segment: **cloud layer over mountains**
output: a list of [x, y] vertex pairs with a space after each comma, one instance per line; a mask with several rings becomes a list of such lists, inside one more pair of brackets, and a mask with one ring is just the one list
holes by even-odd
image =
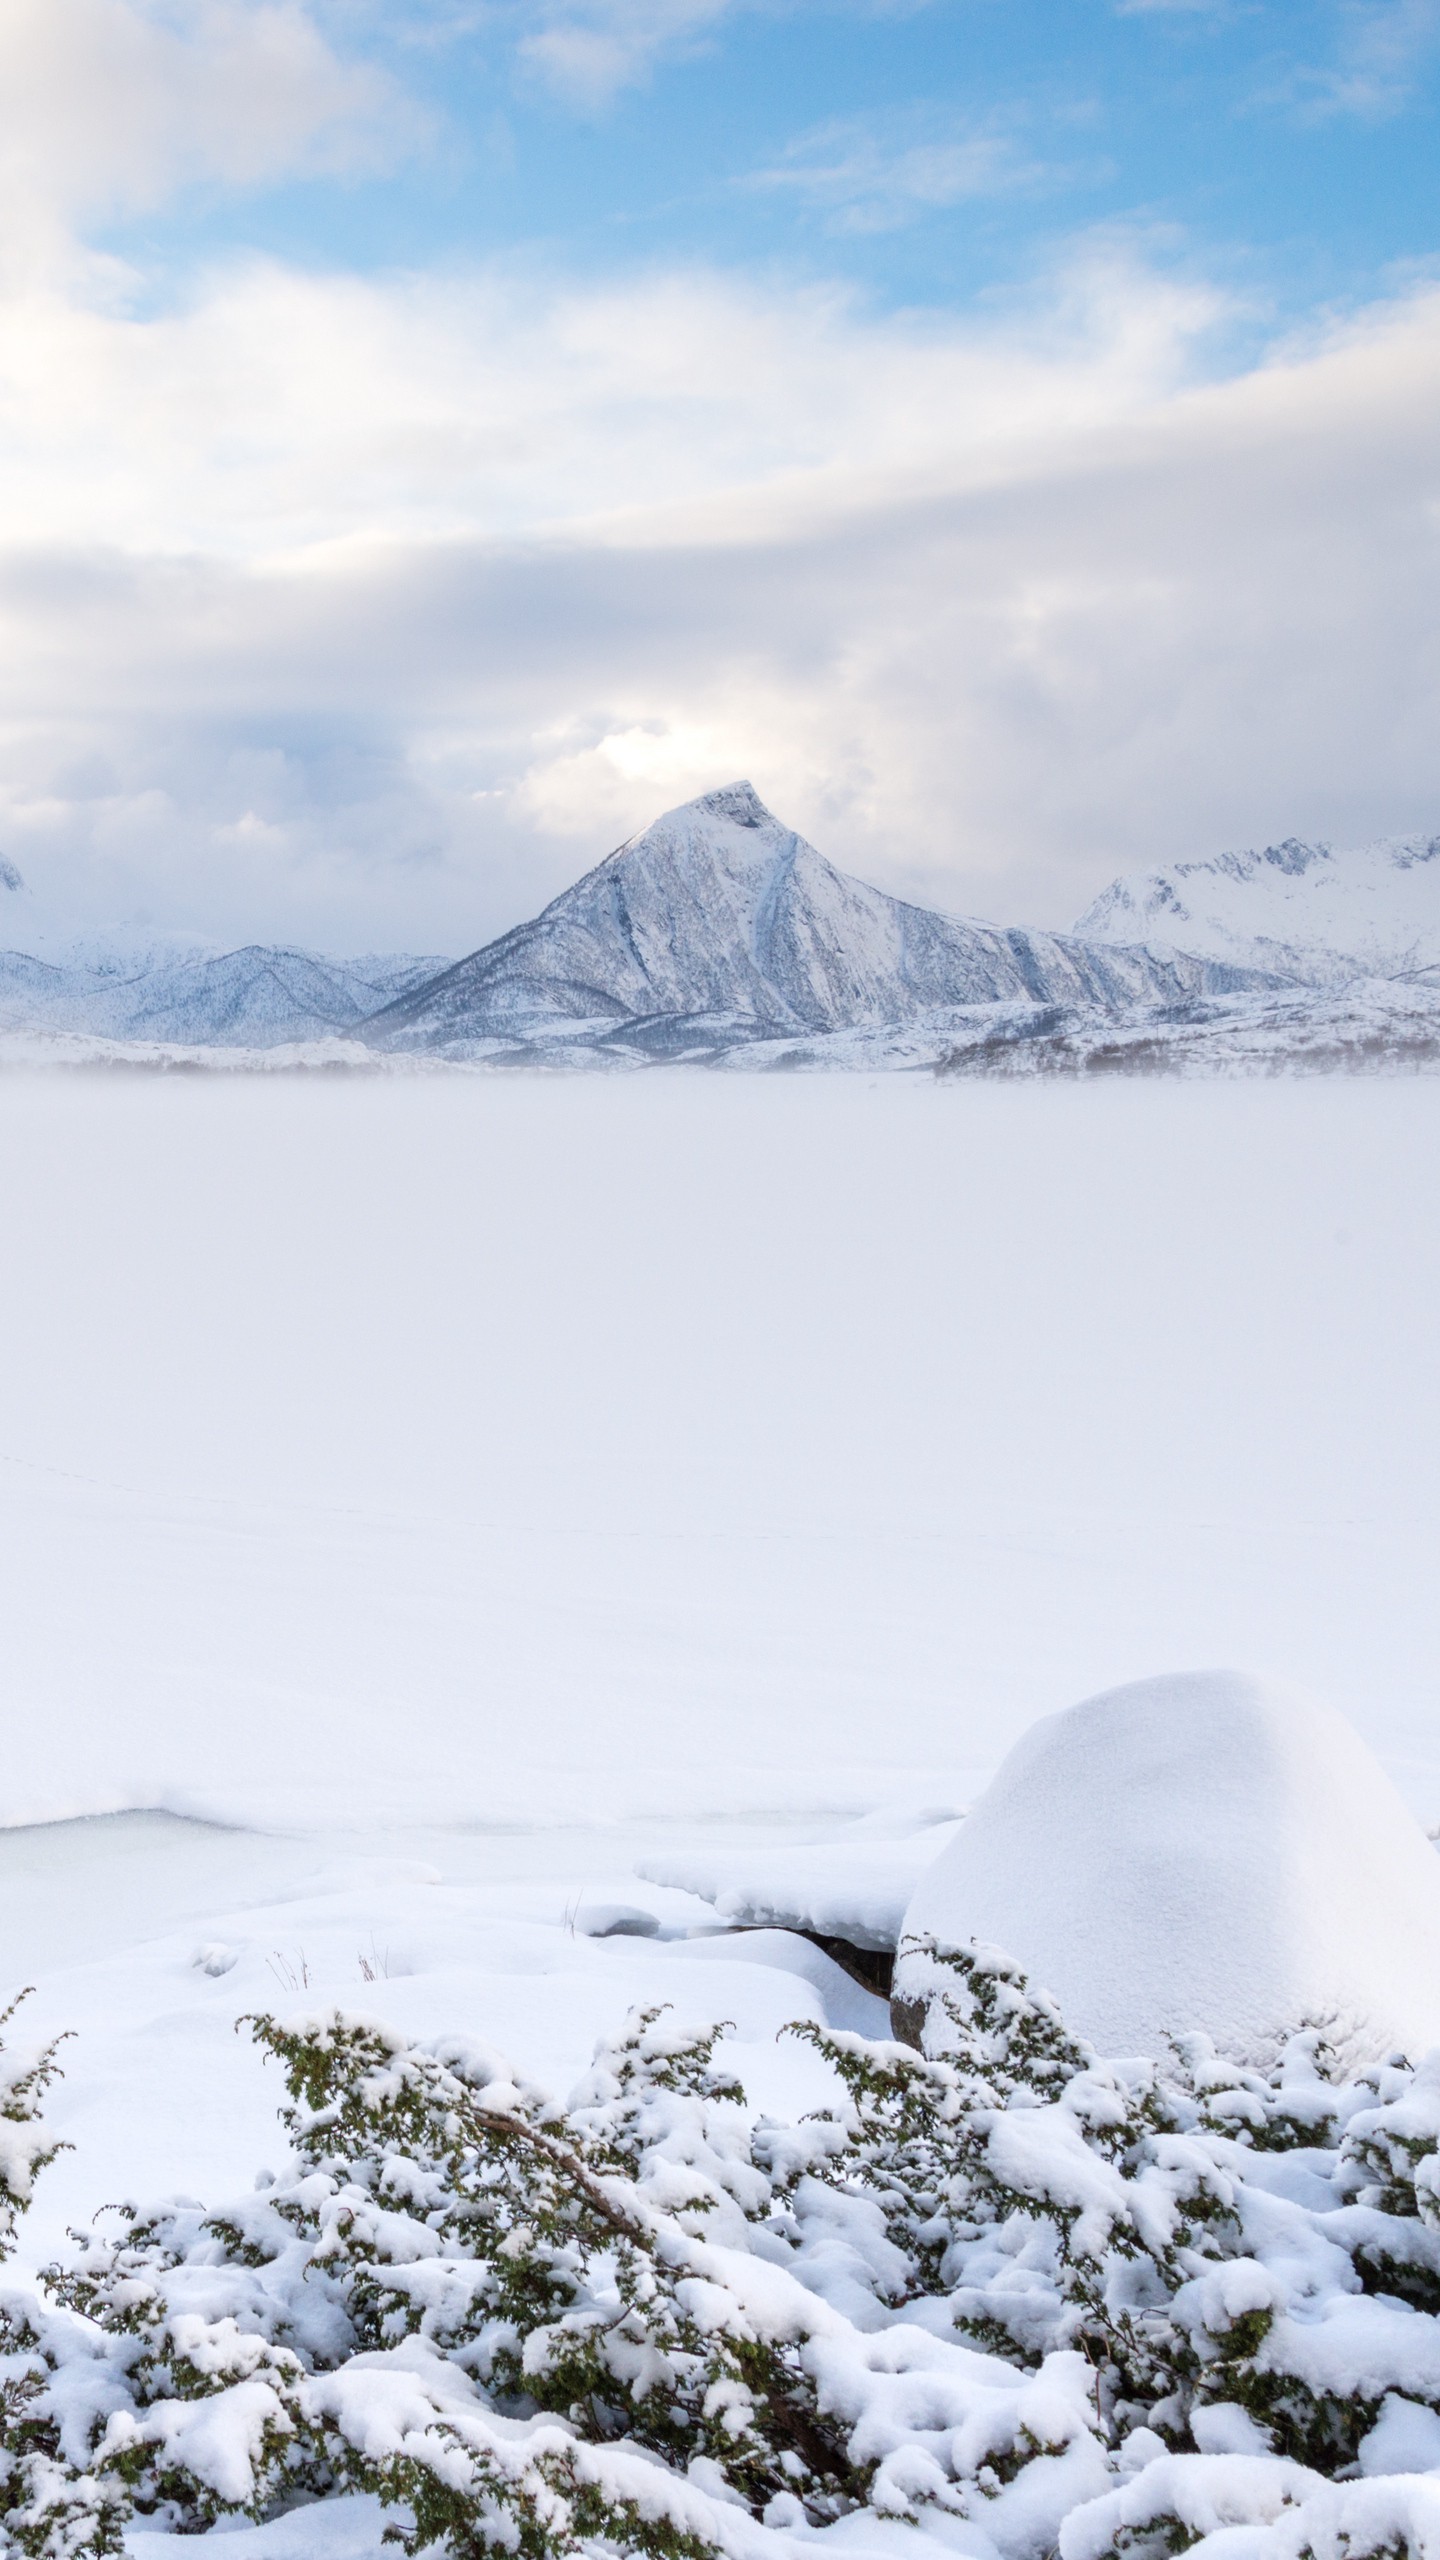
[[[0, 194], [27, 209], [0, 263], [4, 355], [0, 362], [0, 851], [17, 862], [63, 934], [139, 920], [227, 941], [291, 939], [335, 950], [472, 947], [524, 916], [655, 809], [743, 771], [839, 860], [896, 893], [1015, 921], [1063, 923], [1116, 872], [1291, 831], [1351, 840], [1424, 824], [1440, 798], [1434, 593], [1440, 543], [1440, 292], [1423, 279], [1298, 341], [1266, 342], [1232, 296], [1161, 273], [1142, 238], [1073, 243], [1025, 304], [975, 315], [889, 311], [780, 269], [746, 278], [684, 262], [576, 282], [533, 258], [358, 273], [256, 253], [220, 255], [176, 284], [84, 243], [88, 198], [139, 209], [202, 177], [212, 187], [363, 165], [414, 140], [394, 84], [339, 58], [306, 8], [85, 0], [73, 26], [24, 0], [0, 42], [14, 73], [0, 137]], [[574, 61], [642, 42], [638, 19], [585, 10], [545, 16], [534, 42]], [[105, 65], [126, 114], [99, 116]], [[670, 10], [654, 42], [676, 41], [689, 21]]]

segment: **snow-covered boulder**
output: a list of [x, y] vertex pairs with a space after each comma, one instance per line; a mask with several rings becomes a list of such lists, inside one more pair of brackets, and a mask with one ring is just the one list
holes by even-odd
[[897, 1944], [914, 1889], [955, 1829], [930, 1822], [905, 1838], [846, 1840], [821, 1844], [687, 1850], [649, 1858], [636, 1868], [646, 1881], [684, 1890], [711, 1904], [720, 1918], [738, 1928], [778, 1928], [841, 1941], [861, 1950], [889, 1953]]
[[1155, 1678], [1102, 1694], [1035, 1725], [1013, 1750], [960, 1833], [920, 1880], [907, 1908], [894, 1990], [896, 2031], [916, 2041], [926, 1993], [926, 1959], [903, 1942], [926, 1937], [953, 1948], [975, 1940], [999, 1945], [1058, 2000], [1070, 2026], [1105, 2053], [1163, 2053], [1168, 2035], [1201, 2029], [1236, 2059], [1266, 2063], [1292, 2027], [1319, 2024], [1347, 2067], [1359, 2068], [1398, 2045], [1413, 2053], [1440, 2041], [1440, 1860], [1368, 1748], [1335, 1711], [1270, 1683], [1228, 1671]]

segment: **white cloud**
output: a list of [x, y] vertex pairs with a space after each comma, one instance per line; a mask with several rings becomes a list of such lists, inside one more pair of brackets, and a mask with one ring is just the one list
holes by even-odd
[[[1440, 0], [1338, 0], [1312, 28], [1316, 49], [1308, 59], [1299, 59], [1252, 102], [1258, 106], [1284, 108], [1304, 121], [1321, 122], [1348, 115], [1376, 123], [1394, 116], [1412, 102], [1428, 63], [1440, 44]], [[1319, 45], [1327, 35], [1330, 40], [1322, 52]]]
[[203, 283], [187, 306], [142, 317], [45, 284], [13, 297], [0, 343], [0, 537], [252, 557], [308, 553], [321, 544], [539, 534], [571, 523], [634, 518], [656, 540], [659, 509], [719, 510], [733, 528], [737, 507], [835, 506], [874, 486], [949, 484], [958, 473], [1011, 469], [1020, 450], [1070, 428], [1131, 416], [1183, 377], [1216, 303], [1104, 258], [1079, 271], [1029, 324], [978, 330], [916, 318], [869, 318], [837, 290], [753, 288], [709, 273], [662, 274], [580, 291], [505, 272], [376, 280], [309, 275], [257, 260]]
[[644, 81], [658, 62], [692, 50], [735, 5], [735, 0], [536, 0], [525, 12], [540, 21], [519, 36], [519, 58], [577, 107], [593, 110], [607, 106], [619, 91]]
[[1313, 112], [1382, 118], [1399, 111], [1411, 99], [1422, 67], [1440, 42], [1440, 7], [1435, 0], [1351, 0], [1341, 10], [1340, 39], [1333, 62], [1297, 76], [1297, 93]]
[[[1208, 379], [1221, 302], [1096, 246], [1028, 313], [981, 320], [872, 313], [840, 291], [669, 271], [583, 288], [504, 268], [366, 279], [241, 260], [192, 280], [184, 302], [148, 306], [117, 267], [74, 255], [75, 224], [104, 209], [140, 209], [191, 178], [238, 186], [375, 149], [376, 79], [346, 64], [301, 0], [13, 0], [0, 21], [0, 207], [44, 208], [49, 233], [8, 226], [0, 277], [0, 849], [35, 885], [4, 926], [44, 911], [75, 928], [124, 914], [235, 938], [281, 934], [337, 946], [466, 946], [515, 919], [664, 804], [741, 772], [851, 866], [941, 902], [1064, 922], [1116, 868], [1291, 830], [1342, 835], [1440, 823], [1440, 661], [1432, 608], [1440, 550], [1440, 296], [1417, 292], [1229, 379]], [[836, 219], [878, 221], [1014, 175], [987, 139], [851, 127], [811, 141], [793, 174]], [[531, 11], [529, 36], [595, 40], [592, 96], [706, 27], [700, 0]], [[1415, 8], [1364, 18], [1413, 46]]]
[[[1426, 65], [1440, 44], [1440, 0], [1329, 0], [1329, 6], [1308, 12], [1306, 55], [1295, 54], [1281, 77], [1269, 77], [1250, 102], [1254, 107], [1283, 109], [1315, 123], [1348, 114], [1370, 121], [1385, 120], [1413, 101]], [[1218, 24], [1246, 14], [1239, 0], [1113, 0], [1117, 15], [1208, 19]]]
[[1011, 138], [994, 130], [906, 131], [891, 119], [881, 125], [850, 119], [831, 122], [797, 139], [778, 162], [752, 175], [750, 185], [799, 197], [827, 216], [834, 231], [873, 233], [895, 229], [923, 215], [1034, 185], [1044, 174], [1017, 151]]
[[342, 61], [300, 0], [8, 0], [0, 18], [0, 207], [9, 262], [63, 242], [68, 221], [150, 209], [187, 182], [249, 187], [298, 171], [333, 171], [390, 157], [416, 123], [375, 69]]
[[838, 293], [675, 272], [585, 290], [505, 271], [362, 281], [249, 262], [200, 280], [186, 306], [141, 314], [48, 270], [11, 284], [0, 324], [0, 843], [53, 916], [74, 928], [126, 913], [236, 939], [279, 934], [342, 947], [470, 945], [518, 917], [663, 805], [741, 772], [851, 867], [942, 902], [1065, 922], [1116, 868], [1292, 829], [1341, 835], [1440, 822], [1440, 675], [1433, 612], [1440, 520], [1432, 420], [1440, 407], [1440, 296], [1417, 293], [1231, 379], [1207, 380], [1203, 350], [1222, 305], [1098, 250], [1031, 312], [1002, 322], [876, 315]]

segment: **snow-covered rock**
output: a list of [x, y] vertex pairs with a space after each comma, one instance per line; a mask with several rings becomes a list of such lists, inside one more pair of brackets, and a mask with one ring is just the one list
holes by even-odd
[[478, 1042], [640, 1041], [657, 1054], [726, 1047], [780, 1033], [823, 1033], [907, 1022], [938, 1007], [1006, 1002], [1114, 1006], [1175, 1003], [1204, 990], [1248, 983], [1233, 969], [1048, 934], [967, 921], [908, 904], [843, 874], [767, 809], [746, 781], [671, 810], [524, 924], [382, 1011], [366, 1035], [384, 1045], [432, 1047], [462, 1053]]
[[787, 1929], [844, 1942], [859, 1949], [886, 1952], [895, 1948], [915, 1886], [954, 1831], [949, 1824], [918, 1829], [909, 1838], [705, 1851], [690, 1850], [647, 1858], [636, 1870], [645, 1880], [693, 1893], [735, 1927]]
[[1291, 839], [1262, 849], [1231, 852], [1117, 880], [1087, 910], [1074, 931], [1088, 943], [1150, 946], [1322, 988], [1358, 978], [1440, 973], [1440, 835], [1387, 838], [1346, 850]]
[[[1440, 2040], [1440, 1862], [1378, 1763], [1338, 1713], [1267, 1682], [1225, 1671], [1150, 1679], [1096, 1697], [1034, 1725], [1012, 1752], [957, 1837], [921, 1879], [906, 1911], [904, 1937], [960, 1946], [976, 1940], [1000, 1945], [1058, 2000], [1069, 2025], [1105, 2052], [1163, 2053], [1168, 2037], [1200, 2029], [1237, 2059], [1267, 2061], [1292, 2027], [1320, 2025], [1347, 2067], [1361, 2067], [1397, 2045], [1414, 2052]], [[926, 1957], [902, 1944], [894, 1979], [898, 2024], [912, 2028], [925, 1991]]]

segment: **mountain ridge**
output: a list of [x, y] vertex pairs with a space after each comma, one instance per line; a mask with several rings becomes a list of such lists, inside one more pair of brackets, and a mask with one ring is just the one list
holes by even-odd
[[1116, 879], [1088, 908], [1075, 926], [1076, 935], [1097, 942], [1144, 940], [1149, 946], [1266, 971], [1291, 983], [1333, 988], [1355, 980], [1440, 968], [1440, 836], [1416, 833], [1345, 848], [1290, 837], [1270, 846], [1185, 861]]
[[1063, 1070], [1220, 1057], [1358, 1063], [1440, 1056], [1440, 836], [1390, 838], [1344, 852], [1301, 840], [1173, 864], [1112, 881], [1069, 934], [992, 924], [907, 902], [838, 870], [740, 780], [663, 813], [524, 922], [460, 958], [392, 953], [343, 962], [291, 946], [251, 944], [226, 953], [165, 939], [142, 948], [90, 941], [46, 957], [0, 950], [0, 1036], [88, 1046], [84, 1054], [256, 1058], [293, 1048], [317, 1059], [639, 1065], [667, 1060], [811, 1066], [942, 1065], [952, 1072]]
[[85, 956], [51, 960], [16, 951], [0, 951], [0, 1032], [80, 1033], [118, 1040], [209, 1046], [266, 1046], [323, 1036], [353, 1036], [363, 1021], [420, 977], [429, 978], [445, 965], [442, 958], [389, 955], [346, 964], [286, 946], [247, 945], [223, 954], [189, 949], [132, 954], [85, 950]]
[[529, 921], [459, 961], [437, 981], [397, 998], [362, 1033], [375, 1044], [461, 1054], [487, 1042], [523, 1044], [537, 1037], [612, 1045], [618, 1039], [671, 1052], [689, 1038], [699, 1051], [755, 1039], [873, 1029], [950, 1007], [1012, 1003], [1116, 1006], [1142, 1002], [1169, 1003], [1250, 985], [1254, 974], [1231, 966], [966, 920], [901, 900], [841, 872], [765, 807], [749, 782], [737, 782], [671, 810], [622, 845]]

